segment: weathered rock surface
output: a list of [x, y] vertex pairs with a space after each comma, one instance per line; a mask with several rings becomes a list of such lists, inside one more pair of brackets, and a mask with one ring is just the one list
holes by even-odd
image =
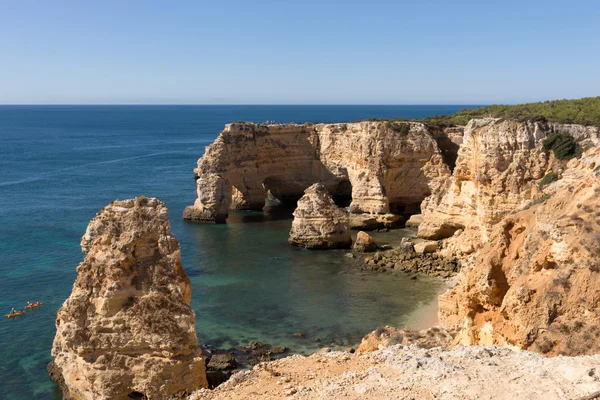
[[417, 254], [423, 254], [434, 253], [437, 249], [438, 251], [438, 242], [436, 241], [431, 241], [425, 240], [427, 241], [422, 241], [415, 244], [414, 245], [414, 249]]
[[349, 228], [348, 213], [338, 207], [323, 184], [318, 183], [307, 188], [303, 197], [298, 201], [298, 205], [293, 214], [294, 218], [290, 232], [289, 241], [290, 244], [310, 249], [321, 249], [350, 248], [352, 245], [352, 240]]
[[[414, 122], [361, 122], [337, 124], [272, 125], [243, 123], [228, 124], [198, 162], [196, 172], [198, 197], [193, 206], [188, 207], [184, 213], [186, 219], [204, 222], [224, 222], [230, 209], [263, 209], [267, 192], [284, 203], [295, 203], [303, 194], [304, 190], [316, 182], [322, 183], [339, 203], [348, 203], [352, 215], [351, 222], [362, 229], [374, 229], [399, 223], [396, 214], [413, 213], [417, 211], [421, 202], [442, 179], [450, 176], [450, 170], [443, 158], [452, 160], [457, 145], [452, 141], [462, 132], [462, 128], [448, 128], [450, 133], [437, 129], [433, 131], [423, 124]], [[438, 142], [444, 145], [442, 152]]]
[[141, 197], [134, 200], [116, 201], [101, 210], [90, 223], [80, 244], [86, 255], [84, 260], [77, 268], [78, 274], [70, 296], [59, 310], [56, 319], [57, 330], [52, 350], [53, 362], [50, 370], [57, 381], [63, 381], [62, 389], [66, 398], [81, 399], [125, 399], [146, 396], [150, 398], [168, 398], [181, 395], [206, 386], [205, 363], [198, 345], [195, 329], [195, 315], [190, 306], [191, 292], [190, 283], [180, 263], [180, 247], [170, 230], [167, 207], [157, 199]]
[[455, 255], [472, 253], [488, 240], [494, 225], [511, 212], [522, 207], [538, 196], [538, 182], [553, 164], [553, 158], [543, 151], [541, 141], [550, 133], [558, 131], [571, 133], [584, 147], [598, 144], [598, 129], [573, 125], [567, 125], [509, 121], [501, 119], [488, 118], [470, 121], [465, 130], [452, 178], [448, 179], [421, 204], [423, 219], [418, 228], [418, 235], [423, 238], [434, 239], [451, 238], [459, 229], [462, 234], [459, 239], [454, 240], [461, 243], [452, 247]]
[[364, 353], [331, 352], [304, 357], [296, 355], [272, 362], [259, 364], [250, 371], [242, 371], [233, 375], [231, 379], [214, 390], [200, 390], [191, 395], [189, 400], [240, 400], [293, 398], [298, 399], [375, 399], [463, 400], [498, 399], [502, 400], [525, 399], [553, 400], [576, 399], [600, 391], [599, 356], [547, 358], [539, 354], [496, 347], [459, 347], [449, 350], [440, 348], [424, 349], [413, 345], [407, 346], [397, 345], [372, 352]]
[[364, 257], [362, 268], [377, 272], [389, 272], [394, 271], [408, 273], [418, 273], [443, 278], [449, 278], [455, 275], [460, 271], [461, 265], [455, 258], [447, 258], [435, 253], [429, 254], [418, 254], [411, 249], [406, 250], [399, 249], [383, 252], [378, 252], [371, 256]]
[[425, 330], [401, 329], [397, 329], [389, 326], [385, 326], [379, 328], [365, 336], [362, 340], [356, 352], [369, 352], [378, 350], [398, 344], [406, 345], [411, 344], [415, 344], [422, 348], [447, 347], [451, 344], [454, 338], [455, 332], [449, 332], [442, 328], [438, 327], [433, 327]]
[[353, 250], [359, 252], [373, 252], [377, 250], [377, 245], [371, 236], [366, 233], [362, 231], [359, 231], [355, 242], [353, 246]]
[[223, 353], [221, 354], [213, 354], [210, 358], [209, 363], [208, 361], [207, 367], [209, 370], [218, 371], [234, 369], [237, 365], [235, 357], [231, 354], [227, 353]]
[[569, 355], [592, 354], [600, 352], [600, 255], [598, 249], [600, 222], [598, 210], [600, 206], [600, 179], [599, 175], [600, 155], [597, 149], [591, 149], [579, 160], [571, 160], [561, 179], [544, 188], [544, 195], [523, 210], [508, 216], [495, 226], [487, 243], [476, 255], [474, 263], [465, 273], [457, 287], [440, 297], [440, 320], [447, 326], [453, 326], [463, 329], [457, 340], [463, 344], [502, 344], [535, 351], [550, 355], [564, 354]]

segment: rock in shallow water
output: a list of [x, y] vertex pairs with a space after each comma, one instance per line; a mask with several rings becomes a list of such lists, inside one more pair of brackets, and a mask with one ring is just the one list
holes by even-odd
[[209, 370], [219, 371], [233, 369], [237, 366], [237, 362], [233, 355], [228, 353], [222, 354], [215, 354], [211, 357], [209, 362], [208, 362], [207, 366]]
[[290, 232], [289, 243], [293, 245], [310, 249], [320, 249], [351, 248], [352, 242], [349, 227], [348, 214], [344, 211], [338, 208], [327, 190], [322, 184], [318, 183], [306, 189], [304, 196], [298, 201], [298, 205], [294, 213], [294, 220]]
[[52, 377], [61, 384], [65, 398], [84, 399], [126, 399], [131, 396], [145, 396], [149, 398], [167, 398], [207, 386], [204, 359], [201, 354], [195, 329], [195, 314], [190, 307], [191, 291], [190, 282], [181, 266], [179, 244], [170, 231], [167, 207], [157, 199], [140, 198], [114, 202], [100, 211], [90, 223], [80, 244], [87, 256], [77, 269], [78, 274], [70, 296], [59, 310], [56, 319], [57, 330], [52, 350]]
[[362, 231], [359, 231], [355, 242], [353, 246], [353, 250], [359, 252], [373, 252], [377, 250], [377, 245], [371, 236], [366, 233]]

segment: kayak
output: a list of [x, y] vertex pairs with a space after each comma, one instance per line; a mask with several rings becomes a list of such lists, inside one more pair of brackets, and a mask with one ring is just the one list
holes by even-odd
[[33, 308], [41, 306], [43, 304], [40, 302], [36, 302], [38, 303], [35, 303], [25, 306], [26, 309], [33, 309]]
[[10, 318], [10, 317], [14, 317], [22, 315], [26, 314], [25, 313], [24, 311], [19, 311], [19, 312], [7, 314], [5, 314], [5, 317]]

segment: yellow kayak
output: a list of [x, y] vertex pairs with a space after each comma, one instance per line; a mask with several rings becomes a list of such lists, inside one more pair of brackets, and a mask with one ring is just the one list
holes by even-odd
[[22, 315], [26, 314], [25, 313], [24, 311], [19, 311], [19, 312], [7, 314], [5, 314], [5, 317], [10, 318], [10, 317], [14, 317]]

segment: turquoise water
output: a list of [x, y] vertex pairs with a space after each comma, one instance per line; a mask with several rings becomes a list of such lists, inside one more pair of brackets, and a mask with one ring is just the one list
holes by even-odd
[[[416, 308], [433, 300], [440, 289], [439, 282], [427, 279], [412, 281], [403, 276], [363, 274], [349, 267], [341, 252], [312, 252], [289, 247], [286, 240], [291, 222], [287, 210], [271, 215], [254, 212], [234, 212], [227, 225], [194, 225], [181, 220], [182, 209], [195, 200], [193, 169], [199, 156], [227, 122], [239, 120], [294, 122], [325, 122], [350, 121], [370, 117], [417, 117], [458, 111], [463, 106], [0, 106], [0, 310], [6, 313], [12, 307], [21, 308], [29, 301], [44, 301], [43, 307], [31, 311], [22, 317], [0, 320], [0, 399], [40, 399], [61, 398], [54, 384], [47, 377], [45, 368], [50, 359], [55, 313], [69, 294], [76, 275], [75, 268], [82, 259], [79, 241], [88, 223], [98, 210], [112, 201], [142, 195], [157, 197], [168, 204], [172, 229], [182, 246], [182, 263], [192, 282], [193, 296], [192, 305], [197, 314], [197, 329], [200, 340], [213, 346], [228, 347], [254, 340], [290, 347], [294, 351], [305, 352], [324, 345], [355, 345], [365, 333], [382, 324], [401, 325]], [[397, 240], [401, 233], [380, 236], [381, 240]], [[292, 334], [299, 331], [307, 332], [307, 339], [296, 339]]]

